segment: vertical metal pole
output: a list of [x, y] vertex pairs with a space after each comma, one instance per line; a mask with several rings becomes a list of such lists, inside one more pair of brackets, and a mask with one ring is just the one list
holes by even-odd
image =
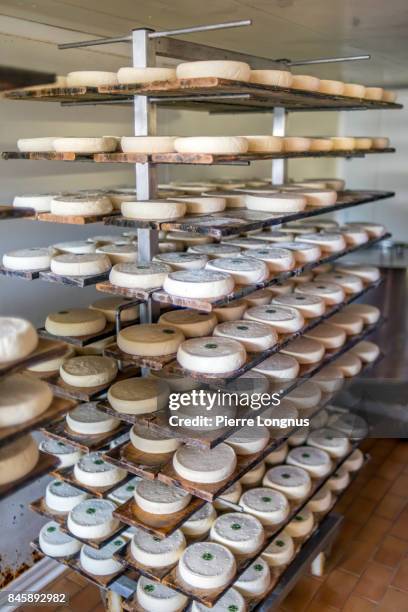
[[[281, 137], [285, 137], [286, 119], [285, 107], [275, 107], [273, 114], [273, 127], [272, 132], [273, 136]], [[277, 159], [272, 161], [272, 167], [271, 182], [276, 185], [286, 182], [287, 174], [287, 159]]]

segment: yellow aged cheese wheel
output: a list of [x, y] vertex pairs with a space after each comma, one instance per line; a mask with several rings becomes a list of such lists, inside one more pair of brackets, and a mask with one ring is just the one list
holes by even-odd
[[28, 435], [18, 438], [12, 442], [1, 447], [0, 450], [0, 485], [4, 485], [22, 478], [32, 470], [38, 462], [39, 454], [37, 443], [31, 435]]
[[318, 91], [320, 84], [320, 79], [316, 77], [307, 75], [293, 75], [292, 81], [291, 88], [309, 91]]
[[213, 309], [213, 312], [216, 316], [219, 323], [227, 321], [234, 321], [239, 320], [242, 318], [247, 306], [246, 302], [242, 300], [237, 300], [223, 306]]
[[48, 315], [45, 322], [45, 329], [51, 334], [58, 336], [81, 336], [91, 334], [95, 334], [103, 330], [106, 325], [106, 318], [101, 312], [95, 311], [88, 308], [74, 309], [59, 311]]
[[250, 82], [260, 84], [280, 87], [289, 88], [291, 87], [293, 79], [291, 72], [283, 70], [267, 70], [251, 70], [250, 78]]
[[318, 92], [332, 95], [343, 95], [345, 86], [342, 81], [330, 80], [326, 80], [322, 79], [324, 80], [320, 80], [319, 88]]
[[117, 366], [115, 360], [105, 357], [94, 355], [87, 355], [74, 357], [67, 360], [60, 366], [60, 375], [66, 384], [76, 387], [93, 387], [108, 384], [116, 377], [117, 371]]
[[120, 381], [111, 386], [108, 392], [108, 400], [111, 406], [120, 413], [133, 414], [141, 414], [154, 412], [163, 408], [167, 405], [170, 389], [168, 385], [165, 381], [151, 378], [136, 378], [136, 377]]
[[178, 329], [183, 333], [186, 338], [205, 336], [207, 336], [211, 334], [217, 324], [217, 318], [214, 313], [206, 313], [185, 309], [181, 310], [174, 310], [163, 314], [159, 319], [159, 323], [163, 325], [169, 325]]
[[122, 329], [117, 337], [117, 342], [118, 346], [122, 351], [131, 355], [148, 357], [155, 356], [169, 355], [175, 353], [181, 343], [185, 339], [183, 333], [174, 326], [158, 324], [143, 324], [132, 326]]
[[326, 349], [332, 349], [339, 348], [345, 343], [346, 339], [346, 332], [342, 329], [330, 323], [325, 322], [317, 326], [306, 333], [305, 337], [321, 342]]

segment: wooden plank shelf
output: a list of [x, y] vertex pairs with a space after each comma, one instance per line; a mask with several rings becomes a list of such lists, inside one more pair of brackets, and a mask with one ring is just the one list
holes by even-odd
[[[36, 329], [40, 337], [49, 339], [60, 340], [67, 343], [67, 344], [79, 347], [84, 347], [99, 341], [112, 337], [112, 342], [116, 334], [115, 324], [108, 322], [104, 330], [94, 334], [90, 334], [79, 336], [62, 336], [49, 333], [44, 327]], [[131, 324], [137, 323], [137, 320], [129, 323], [127, 322], [122, 323], [120, 327], [125, 327]]]
[[[61, 224], [84, 225], [95, 223], [104, 223], [108, 215], [107, 214], [91, 215], [59, 215], [48, 212], [44, 213], [39, 213], [37, 216], [37, 220], [44, 222], [58, 223]], [[120, 211], [112, 211], [109, 215], [110, 218], [120, 214]]]
[[103, 453], [103, 459], [110, 463], [128, 471], [130, 473], [143, 478], [152, 480], [155, 479], [160, 470], [172, 459], [173, 453], [168, 453], [152, 454], [138, 451], [128, 440], [110, 450]]
[[21, 478], [12, 482], [6, 484], [0, 485], [0, 500], [2, 500], [23, 488], [27, 487], [33, 482], [40, 479], [43, 476], [47, 474], [56, 467], [57, 462], [56, 457], [40, 452], [39, 459], [35, 467], [28, 474]]
[[91, 286], [106, 280], [109, 276], [109, 272], [88, 276], [66, 276], [55, 274], [50, 271], [48, 272], [40, 272], [39, 278], [43, 280], [48, 282], [60, 284], [68, 286], [74, 286], [82, 288], [86, 286]]
[[108, 281], [102, 282], [96, 284], [97, 291], [111, 295], [119, 295], [133, 299], [139, 300], [142, 302], [147, 301], [156, 289], [146, 290], [134, 288], [126, 288], [113, 285]]
[[115, 342], [104, 349], [104, 356], [111, 357], [117, 360], [139, 367], [145, 367], [157, 371], [162, 370], [164, 366], [174, 361], [177, 354], [174, 353], [167, 355], [155, 357], [143, 357], [131, 355], [121, 350]]
[[[77, 99], [90, 101], [93, 100], [98, 100], [102, 97], [97, 87], [78, 86], [79, 87], [57, 87], [55, 85], [50, 86], [16, 89], [12, 90], [5, 93], [5, 97], [12, 100], [35, 101], [43, 101], [70, 102]], [[107, 99], [116, 98], [118, 94], [112, 95], [106, 93], [102, 98]]]
[[134, 367], [121, 371], [119, 371], [115, 379], [108, 383], [93, 387], [75, 387], [67, 384], [60, 376], [58, 372], [48, 377], [47, 382], [56, 396], [71, 399], [78, 400], [82, 402], [88, 402], [99, 399], [105, 396], [107, 389], [114, 383], [139, 374], [139, 369]]
[[123, 227], [144, 228], [156, 229], [168, 232], [173, 231], [188, 231], [211, 236], [218, 239], [235, 234], [269, 227], [305, 218], [311, 218], [315, 216], [329, 213], [393, 197], [396, 193], [389, 191], [359, 190], [347, 190], [339, 193], [337, 201], [335, 205], [322, 208], [308, 207], [303, 212], [283, 214], [271, 214], [243, 209], [230, 209], [211, 215], [191, 215], [171, 221], [147, 221], [125, 218], [119, 215], [105, 217], [105, 224]]
[[122, 480], [112, 485], [101, 487], [87, 485], [76, 479], [74, 471], [74, 466], [69, 466], [71, 467], [54, 469], [51, 473], [52, 477], [65, 482], [77, 488], [90, 494], [92, 497], [105, 498], [116, 489], [127, 483], [133, 476], [126, 475]]
[[36, 349], [26, 357], [22, 359], [10, 362], [0, 364], [0, 377], [16, 373], [24, 370], [29, 367], [48, 360], [63, 356], [67, 350], [67, 346], [64, 342], [40, 338]]
[[3, 276], [11, 278], [16, 278], [25, 280], [30, 281], [34, 280], [39, 279], [40, 275], [40, 270], [11, 270], [0, 265], [0, 276]]
[[22, 218], [27, 218], [32, 219], [36, 217], [36, 211], [30, 208], [16, 207], [9, 205], [0, 205], [0, 220], [10, 220]]
[[74, 446], [87, 453], [98, 450], [109, 445], [112, 441], [128, 432], [129, 428], [128, 424], [122, 421], [114, 430], [103, 434], [95, 435], [82, 435], [72, 431], [68, 426], [65, 418], [56, 420], [46, 426], [41, 428], [41, 432], [48, 437]]

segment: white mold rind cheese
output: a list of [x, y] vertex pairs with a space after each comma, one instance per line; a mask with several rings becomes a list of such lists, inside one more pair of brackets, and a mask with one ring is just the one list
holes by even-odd
[[177, 360], [182, 367], [188, 370], [205, 373], [220, 374], [237, 370], [246, 362], [246, 351], [243, 345], [239, 342], [229, 338], [208, 336], [210, 337], [193, 338], [181, 343], [177, 352]]
[[[171, 267], [172, 271], [185, 270], [195, 270], [204, 268], [208, 260], [207, 256], [192, 252], [170, 252], [157, 255], [152, 259], [155, 262], [163, 263]], [[197, 245], [200, 246], [208, 246], [206, 245]]]
[[233, 553], [239, 555], [254, 554], [259, 550], [263, 543], [265, 537], [264, 530], [261, 523], [256, 517], [249, 514], [229, 512], [217, 518], [211, 528], [210, 535], [210, 539], [225, 546]]
[[[234, 588], [230, 588], [225, 593], [215, 604], [212, 609], [215, 612], [225, 612], [229, 611], [238, 612], [247, 612], [247, 605], [245, 600], [239, 592]], [[191, 612], [208, 612], [208, 607], [195, 601], [192, 602]]]
[[21, 359], [26, 357], [35, 350], [38, 344], [38, 335], [32, 324], [28, 321], [14, 317], [0, 317], [0, 363], [4, 363]]
[[164, 313], [159, 319], [159, 323], [163, 325], [169, 325], [175, 327], [181, 331], [186, 338], [206, 336], [211, 334], [217, 324], [217, 319], [214, 313], [207, 313], [186, 309], [180, 309]]
[[288, 452], [288, 446], [286, 443], [281, 445], [275, 450], [270, 452], [265, 458], [265, 463], [268, 465], [276, 465], [280, 464], [284, 462]]
[[307, 202], [306, 198], [301, 194], [294, 195], [286, 193], [272, 192], [268, 194], [246, 194], [245, 199], [246, 209], [271, 213], [283, 213], [300, 212], [305, 209]]
[[284, 355], [280, 352], [269, 357], [254, 368], [255, 371], [265, 375], [273, 380], [279, 381], [284, 380], [293, 380], [298, 375], [300, 367], [298, 361], [293, 357], [288, 355]]
[[47, 438], [41, 442], [39, 447], [42, 452], [54, 455], [59, 461], [59, 467], [64, 468], [69, 467], [77, 463], [82, 456], [82, 452], [76, 447], [56, 439]]
[[314, 521], [313, 514], [308, 508], [304, 508], [299, 512], [298, 512], [294, 518], [290, 521], [286, 527], [286, 530], [289, 535], [294, 538], [299, 538], [304, 537], [310, 534], [313, 529], [314, 525]]
[[318, 490], [313, 496], [306, 506], [309, 511], [313, 512], [327, 512], [331, 508], [333, 501], [333, 496], [329, 488], [325, 485]]
[[301, 313], [297, 310], [293, 308], [277, 306], [270, 304], [263, 306], [257, 306], [247, 310], [244, 315], [244, 319], [247, 319], [260, 322], [271, 326], [279, 333], [289, 333], [298, 331], [304, 326], [304, 319]]
[[76, 479], [82, 484], [93, 487], [107, 487], [112, 486], [124, 479], [126, 475], [126, 471], [104, 461], [100, 452], [92, 452], [83, 456], [74, 467], [74, 474]]
[[94, 253], [94, 254], [70, 254], [57, 255], [52, 257], [50, 267], [52, 272], [57, 275], [68, 276], [86, 276], [102, 274], [109, 271], [111, 268], [111, 263], [109, 257], [106, 255]]
[[247, 425], [228, 436], [226, 443], [231, 446], [237, 455], [250, 455], [259, 452], [265, 448], [269, 441], [270, 436], [267, 428], [263, 426], [257, 426], [255, 427]]
[[286, 519], [289, 513], [289, 504], [287, 499], [284, 494], [266, 487], [258, 487], [246, 491], [241, 497], [239, 502], [245, 511], [257, 517], [263, 525], [277, 525]]
[[117, 148], [117, 139], [114, 137], [79, 137], [75, 138], [69, 137], [63, 138], [55, 138], [53, 141], [53, 149], [57, 152], [69, 152], [89, 154], [108, 152], [114, 152]]
[[214, 506], [210, 503], [205, 503], [202, 507], [185, 521], [181, 527], [182, 533], [190, 538], [200, 538], [208, 534], [217, 516]]
[[[130, 302], [130, 299], [112, 296], [95, 300], [88, 308], [99, 311], [103, 314], [108, 322], [115, 322], [117, 309], [120, 305], [124, 305]], [[121, 311], [121, 315], [120, 317], [122, 322], [128, 322], [137, 319], [139, 312], [138, 306], [132, 306]]]
[[242, 321], [226, 322], [217, 325], [214, 330], [214, 336], [220, 336], [234, 339], [242, 343], [247, 352], [259, 352], [264, 351], [273, 346], [277, 343], [278, 339], [277, 333], [274, 329], [267, 325], [253, 321], [247, 320]]
[[189, 298], [202, 298], [207, 299], [223, 297], [231, 293], [234, 288], [234, 280], [232, 276], [226, 273], [212, 270], [185, 270], [176, 272], [170, 272], [163, 282], [163, 289], [172, 295]]
[[82, 539], [95, 539], [107, 537], [113, 533], [119, 526], [119, 522], [112, 514], [116, 507], [114, 503], [108, 500], [96, 498], [91, 498], [80, 503], [69, 513], [67, 523], [68, 529], [72, 535]]
[[345, 293], [343, 289], [340, 285], [330, 282], [312, 282], [310, 283], [303, 283], [295, 287], [295, 292], [310, 295], [315, 295], [323, 299], [328, 306], [339, 304], [345, 300]]
[[193, 587], [205, 590], [213, 590], [227, 585], [235, 575], [236, 569], [236, 563], [234, 555], [224, 546], [217, 543], [209, 542], [200, 542], [187, 547], [182, 556], [179, 562], [178, 571], [180, 578], [188, 584]]
[[85, 355], [71, 358], [64, 362], [60, 368], [60, 375], [64, 382], [71, 386], [83, 388], [95, 387], [108, 384], [116, 377], [117, 371], [116, 361], [110, 358], [93, 355]]
[[263, 487], [270, 487], [284, 493], [287, 498], [290, 499], [300, 500], [305, 498], [309, 493], [311, 489], [311, 480], [307, 471], [296, 466], [282, 465], [270, 468], [266, 473], [263, 482]]
[[294, 357], [300, 365], [307, 364], [313, 364], [319, 362], [323, 359], [325, 352], [325, 346], [320, 342], [304, 337], [299, 337], [289, 343], [281, 352], [287, 355]]
[[130, 431], [130, 440], [133, 446], [138, 450], [144, 453], [151, 454], [155, 454], [170, 453], [178, 449], [181, 443], [177, 438], [174, 438], [163, 432], [157, 431], [142, 422], [139, 422], [134, 425]]
[[249, 81], [251, 73], [250, 67], [247, 63], [238, 61], [215, 60], [211, 61], [203, 61], [185, 62], [178, 65], [176, 71], [177, 79], [203, 78], [212, 77], [241, 81]]
[[302, 314], [304, 318], [312, 318], [322, 316], [326, 310], [324, 301], [320, 297], [311, 295], [303, 295], [289, 294], [274, 297], [271, 303], [279, 306], [295, 308]]
[[222, 443], [212, 449], [207, 449], [185, 445], [179, 448], [173, 456], [173, 466], [178, 475], [189, 481], [201, 483], [213, 483], [220, 482], [226, 479], [234, 472], [237, 462], [235, 451], [224, 443]]
[[76, 337], [81, 336], [95, 334], [102, 331], [106, 326], [106, 319], [104, 315], [98, 311], [94, 311], [88, 308], [76, 308], [52, 313], [47, 316], [45, 323], [45, 329], [51, 334], [58, 336], [72, 336]]
[[179, 488], [164, 484], [160, 481], [143, 479], [136, 486], [134, 497], [137, 504], [145, 512], [157, 515], [160, 514], [172, 514], [185, 508], [189, 503], [191, 499], [191, 495]]
[[244, 596], [249, 598], [262, 596], [269, 588], [271, 580], [269, 565], [260, 557], [246, 569], [244, 573], [242, 573], [234, 584], [235, 588]]
[[220, 258], [209, 261], [206, 265], [206, 270], [220, 271], [231, 275], [237, 284], [248, 285], [264, 282], [268, 278], [269, 274], [267, 264], [252, 257], [239, 256], [241, 257]]
[[179, 612], [184, 609], [188, 600], [186, 596], [156, 581], [153, 581], [143, 576], [140, 576], [137, 583], [136, 598], [138, 603], [142, 609], [148, 611], [153, 610], [156, 612]]
[[46, 383], [30, 374], [24, 374], [16, 373], [0, 379], [0, 427], [8, 427], [22, 424], [40, 415], [46, 411], [51, 404], [53, 397], [50, 387]]
[[149, 264], [125, 263], [115, 264], [112, 269], [109, 276], [109, 281], [115, 286], [127, 288], [142, 289], [146, 290], [161, 287], [172, 267], [162, 263], [153, 262]]
[[59, 524], [53, 521], [50, 521], [41, 528], [39, 535], [39, 545], [44, 554], [51, 557], [68, 557], [77, 554], [81, 548], [82, 544], [64, 532], [61, 531]]
[[292, 537], [284, 530], [275, 538], [263, 552], [261, 556], [264, 561], [271, 567], [281, 567], [287, 565], [293, 557], [295, 553], [294, 543]]
[[311, 446], [324, 450], [333, 458], [340, 458], [345, 456], [350, 450], [350, 441], [344, 434], [337, 430], [329, 428], [322, 428], [311, 432], [308, 437], [307, 443]]
[[129, 500], [134, 496], [134, 493], [137, 483], [140, 482], [141, 478], [136, 476], [131, 479], [127, 481], [122, 485], [116, 488], [110, 493], [108, 494], [107, 498], [113, 501], [119, 505], [123, 504]]
[[50, 210], [52, 214], [60, 216], [97, 216], [111, 213], [113, 209], [112, 203], [108, 197], [103, 195], [97, 196], [75, 195], [71, 195], [57, 196], [52, 199], [50, 206]]
[[118, 70], [117, 77], [119, 84], [149, 83], [160, 81], [174, 80], [176, 77], [176, 71], [174, 68], [160, 67], [145, 67], [141, 68], [135, 67], [123, 67]]
[[307, 446], [299, 446], [289, 451], [286, 460], [288, 464], [300, 467], [308, 471], [311, 476], [316, 478], [325, 476], [332, 470], [332, 463], [327, 452], [317, 448], [311, 448]]
[[187, 206], [184, 202], [165, 200], [130, 201], [122, 202], [121, 206], [121, 210], [123, 217], [132, 219], [154, 221], [154, 220], [165, 221], [176, 219], [185, 215], [187, 210]]
[[160, 539], [140, 528], [137, 527], [131, 541], [130, 548], [132, 557], [139, 563], [144, 566], [154, 568], [161, 568], [173, 565], [177, 562], [185, 549], [186, 545], [185, 536], [181, 530], [177, 530], [164, 539]]
[[248, 142], [244, 137], [230, 136], [215, 137], [209, 136], [204, 137], [185, 137], [176, 139], [174, 145], [176, 151], [180, 153], [193, 153], [234, 155], [248, 152]]
[[327, 482], [327, 486], [333, 494], [337, 494], [344, 490], [349, 485], [350, 479], [350, 475], [344, 465], [341, 465], [336, 471], [329, 479]]
[[224, 491], [215, 499], [214, 503], [214, 507], [218, 510], [229, 510], [230, 506], [222, 500], [224, 500], [227, 502], [237, 503], [239, 500], [242, 493], [242, 487], [241, 482], [237, 481]]
[[258, 259], [265, 262], [270, 272], [276, 273], [290, 270], [294, 268], [295, 264], [295, 258], [293, 254], [290, 250], [282, 248], [277, 248], [266, 245], [262, 247], [260, 242], [260, 247], [257, 249], [252, 249], [247, 252], [243, 251], [243, 256], [249, 256], [252, 258]]
[[4, 446], [0, 447], [0, 485], [11, 483], [22, 478], [32, 470], [36, 465], [39, 458], [39, 452], [37, 444], [34, 438], [30, 435], [26, 435], [18, 438]]
[[123, 566], [120, 562], [113, 558], [114, 554], [126, 545], [127, 541], [121, 537], [117, 537], [113, 541], [98, 549], [86, 545], [82, 546], [80, 554], [80, 565], [85, 571], [93, 575], [100, 576], [108, 576], [121, 570]]
[[45, 503], [48, 508], [57, 513], [65, 513], [70, 511], [77, 505], [89, 497], [89, 495], [83, 491], [74, 487], [68, 483], [60, 480], [52, 480], [47, 486], [45, 496]]
[[77, 434], [86, 436], [99, 435], [111, 432], [117, 428], [120, 422], [120, 421], [103, 411], [98, 409], [95, 402], [86, 403], [80, 404], [73, 410], [67, 413], [66, 418], [66, 423], [70, 430]]
[[51, 260], [51, 252], [49, 248], [34, 247], [32, 248], [22, 249], [8, 252], [3, 255], [2, 262], [5, 269], [17, 271], [31, 271], [46, 270], [50, 268]]

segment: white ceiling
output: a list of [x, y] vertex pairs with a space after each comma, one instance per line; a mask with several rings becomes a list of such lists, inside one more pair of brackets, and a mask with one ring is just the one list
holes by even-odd
[[319, 74], [328, 78], [337, 78], [390, 86], [408, 86], [408, 0], [206, 0], [202, 3], [191, 0], [76, 0], [0, 0], [0, 13], [97, 35], [108, 36], [124, 34], [134, 27], [148, 26], [158, 30], [249, 18], [254, 21], [251, 27], [189, 35], [187, 39], [273, 58], [299, 59], [368, 53], [372, 55], [372, 60], [314, 67], [296, 68], [297, 72]]

